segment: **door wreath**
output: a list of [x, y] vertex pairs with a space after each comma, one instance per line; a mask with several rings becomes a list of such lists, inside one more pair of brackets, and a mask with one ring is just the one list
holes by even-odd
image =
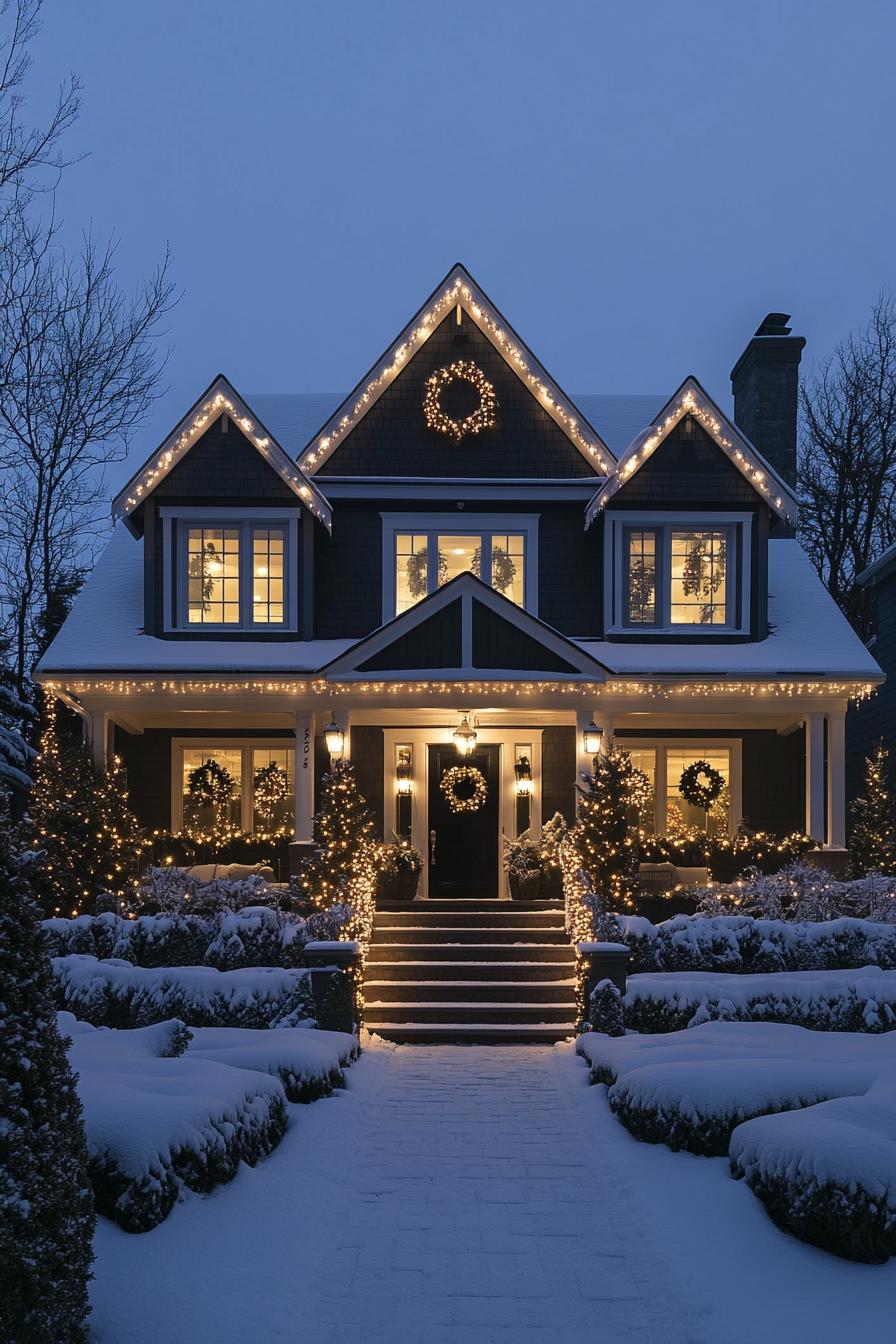
[[443, 774], [440, 783], [440, 789], [451, 811], [455, 813], [476, 812], [482, 808], [487, 798], [487, 780], [479, 769], [469, 766], [457, 766], [449, 769]]

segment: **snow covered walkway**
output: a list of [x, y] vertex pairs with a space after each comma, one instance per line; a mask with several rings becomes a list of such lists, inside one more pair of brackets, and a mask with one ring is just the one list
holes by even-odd
[[146, 1235], [130, 1236], [103, 1219], [98, 1226], [93, 1340], [98, 1344], [465, 1344], [747, 1344], [811, 1337], [818, 1344], [848, 1336], [848, 1325], [880, 1320], [896, 1282], [888, 1270], [844, 1264], [777, 1231], [743, 1183], [731, 1182], [723, 1163], [636, 1144], [609, 1114], [603, 1087], [587, 1087], [587, 1071], [570, 1047], [374, 1046], [349, 1070], [347, 1091], [291, 1112], [291, 1129], [272, 1156], [207, 1197], [188, 1195], [164, 1224]]

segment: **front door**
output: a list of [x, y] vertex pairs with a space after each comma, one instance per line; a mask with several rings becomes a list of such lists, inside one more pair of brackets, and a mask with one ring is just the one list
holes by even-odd
[[[434, 899], [457, 898], [492, 899], [497, 897], [499, 825], [500, 747], [496, 745], [479, 746], [471, 755], [462, 758], [453, 745], [429, 746], [429, 786], [428, 809], [429, 831], [429, 898]], [[452, 776], [450, 772], [459, 769], [476, 771], [475, 775]]]

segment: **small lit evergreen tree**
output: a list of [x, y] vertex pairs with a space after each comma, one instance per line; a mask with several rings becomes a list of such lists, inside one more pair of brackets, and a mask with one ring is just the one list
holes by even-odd
[[34, 892], [48, 914], [73, 915], [92, 910], [96, 895], [106, 891], [120, 898], [128, 896], [138, 875], [144, 846], [144, 836], [129, 805], [125, 770], [119, 758], [110, 757], [105, 773], [96, 767], [87, 743], [62, 743], [55, 700], [49, 702], [35, 770], [35, 780], [29, 808], [33, 824], [33, 847], [46, 856], [34, 875]]
[[17, 857], [6, 797], [0, 799], [0, 1109], [0, 1264], [3, 1268], [0, 1295], [0, 1338], [20, 1344], [78, 1344], [85, 1339], [94, 1216], [81, 1111], [73, 1074], [57, 1026], [50, 965], [43, 943], [38, 912], [30, 894], [28, 877], [35, 856], [22, 866]]
[[637, 825], [633, 824], [631, 800], [633, 767], [628, 753], [609, 742], [595, 758], [593, 773], [583, 772], [579, 786], [578, 815], [572, 834], [581, 865], [591, 881], [595, 892], [618, 910], [623, 902], [626, 881], [635, 874], [639, 857], [639, 835]]
[[313, 833], [315, 854], [305, 862], [302, 874], [302, 885], [315, 905], [323, 909], [341, 901], [352, 902], [354, 886], [359, 875], [375, 868], [376, 843], [373, 818], [358, 788], [354, 767], [350, 761], [339, 759], [323, 778], [320, 807], [314, 818]]
[[896, 873], [896, 804], [890, 791], [888, 781], [888, 751], [880, 740], [873, 747], [872, 755], [865, 760], [864, 791], [853, 803], [851, 811], [851, 860], [854, 873], [859, 876], [871, 871], [887, 874]]

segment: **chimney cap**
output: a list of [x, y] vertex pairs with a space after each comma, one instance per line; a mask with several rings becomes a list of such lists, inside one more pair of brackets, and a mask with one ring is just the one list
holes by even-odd
[[775, 312], [771, 312], [766, 315], [755, 332], [755, 336], [788, 336], [791, 332], [791, 328], [787, 325], [790, 320], [790, 314]]

